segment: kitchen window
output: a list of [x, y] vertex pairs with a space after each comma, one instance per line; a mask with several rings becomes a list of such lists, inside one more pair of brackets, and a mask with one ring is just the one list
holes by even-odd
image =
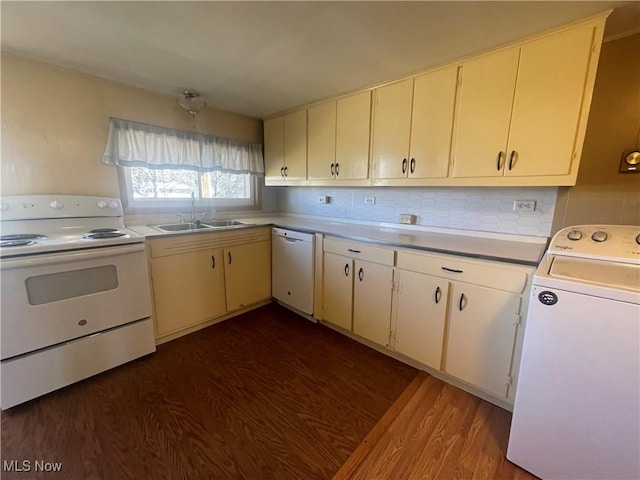
[[256, 207], [260, 204], [258, 179], [265, 174], [262, 153], [262, 145], [226, 138], [144, 124], [112, 118], [103, 162], [118, 168], [122, 199], [127, 211], [182, 211], [190, 209], [193, 194], [198, 211], [208, 211], [222, 209]]

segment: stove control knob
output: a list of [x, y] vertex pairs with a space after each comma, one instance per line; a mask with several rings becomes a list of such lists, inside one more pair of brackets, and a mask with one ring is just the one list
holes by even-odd
[[62, 201], [58, 200], [54, 200], [50, 202], [50, 207], [54, 209], [61, 209], [64, 207], [64, 203]]
[[114, 201], [110, 201], [108, 205], [110, 209], [117, 209], [118, 207], [118, 202]]
[[103, 201], [105, 200], [101, 200], [97, 202], [97, 204], [98, 208], [103, 209], [107, 207], [107, 202]]
[[569, 240], [576, 241], [581, 239], [583, 235], [581, 231], [579, 230], [571, 230], [567, 233], [567, 237]]
[[[1, 211], [5, 211], [9, 210], [10, 207], [8, 203], [2, 202], [1, 205]], [[640, 238], [640, 235], [639, 236]]]
[[592, 234], [591, 238], [596, 242], [602, 242], [606, 241], [608, 237], [605, 231], [597, 231]]

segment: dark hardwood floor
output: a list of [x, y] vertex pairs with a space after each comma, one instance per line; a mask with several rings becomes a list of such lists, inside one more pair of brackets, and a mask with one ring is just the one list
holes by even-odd
[[[276, 305], [270, 305], [160, 346], [156, 353], [2, 413], [1, 451], [3, 466], [11, 460], [30, 461], [30, 472], [2, 472], [1, 479], [166, 479], [331, 479], [417, 374], [416, 370], [355, 342], [327, 328], [309, 322]], [[35, 461], [62, 462], [62, 472], [35, 472]]]

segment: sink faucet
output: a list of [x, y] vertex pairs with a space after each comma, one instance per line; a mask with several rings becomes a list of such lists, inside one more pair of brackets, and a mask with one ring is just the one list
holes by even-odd
[[191, 193], [191, 222], [195, 222], [196, 221], [195, 212], [195, 194], [193, 190]]

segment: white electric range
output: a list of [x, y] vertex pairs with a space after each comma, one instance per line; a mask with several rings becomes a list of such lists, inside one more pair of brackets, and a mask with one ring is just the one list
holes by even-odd
[[6, 196], [1, 198], [0, 235], [0, 270], [1, 290], [0, 325], [2, 329], [0, 374], [1, 378], [0, 407], [6, 409], [154, 351], [155, 345], [144, 237], [124, 227], [122, 206], [118, 198], [62, 195], [35, 195], [31, 196]]

